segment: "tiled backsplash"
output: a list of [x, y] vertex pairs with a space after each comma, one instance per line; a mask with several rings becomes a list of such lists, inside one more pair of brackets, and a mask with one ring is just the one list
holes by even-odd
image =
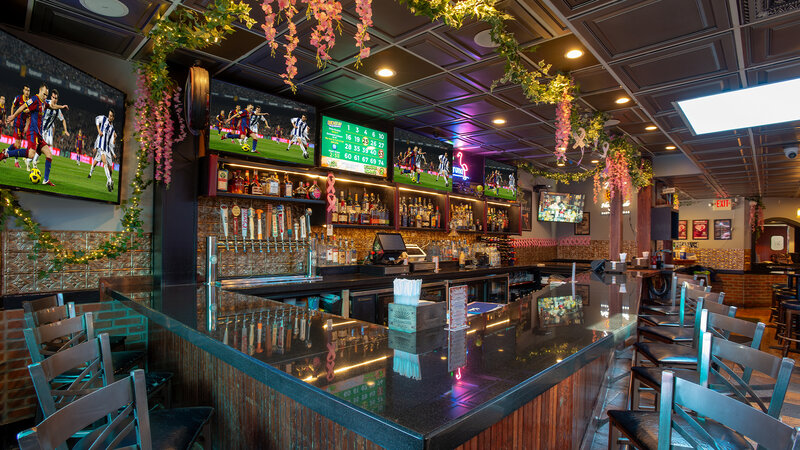
[[[580, 245], [558, 245], [558, 258], [563, 259], [593, 260], [598, 259], [609, 259], [609, 240], [591, 240], [588, 246]], [[636, 241], [622, 241], [622, 252], [628, 253], [628, 259], [633, 258], [636, 253]]]
[[[81, 265], [69, 265], [60, 272], [53, 273], [44, 278], [38, 278], [36, 273], [48, 267], [52, 260], [52, 254], [43, 254], [32, 260], [29, 256], [33, 248], [33, 243], [24, 231], [14, 230], [5, 230], [0, 235], [2, 277], [0, 291], [4, 295], [58, 292], [76, 290], [95, 289], [99, 278], [103, 277], [137, 275], [149, 275], [152, 269], [151, 256], [152, 236], [148, 233], [142, 238], [138, 238], [139, 249], [124, 254], [112, 260], [106, 258]], [[98, 244], [112, 236], [111, 232], [81, 231], [50, 231], [53, 235], [63, 243], [68, 250], [86, 250], [96, 248]]]

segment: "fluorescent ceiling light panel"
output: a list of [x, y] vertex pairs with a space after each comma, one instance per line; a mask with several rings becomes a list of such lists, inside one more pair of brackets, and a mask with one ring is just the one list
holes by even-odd
[[676, 102], [678, 109], [696, 135], [800, 120], [800, 78], [786, 81]]

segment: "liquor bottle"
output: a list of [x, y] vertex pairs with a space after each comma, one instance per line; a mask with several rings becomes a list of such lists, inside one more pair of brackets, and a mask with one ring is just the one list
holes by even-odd
[[334, 199], [333, 203], [334, 203], [332, 210], [331, 217], [331, 223], [338, 223], [339, 217], [339, 203], [337, 199], [336, 199], [334, 194]]
[[406, 211], [405, 198], [400, 198], [399, 209], [399, 213], [400, 217], [399, 218], [401, 227], [406, 227], [407, 225], [407, 218]]
[[350, 248], [350, 255], [351, 264], [357, 264], [358, 262], [357, 251], [353, 241], [351, 239]]
[[338, 251], [338, 264], [341, 265], [345, 265], [347, 257], [346, 256], [348, 253], [346, 247], [346, 240], [341, 240], [340, 238], [340, 245]]
[[438, 205], [437, 205], [435, 209], [433, 227], [436, 228], [441, 228], [441, 218]]
[[308, 195], [310, 199], [316, 200], [320, 200], [322, 196], [322, 192], [320, 188], [317, 184], [317, 180], [315, 179], [312, 184], [310, 188], [309, 186], [308, 193]]
[[363, 225], [371, 225], [371, 214], [370, 203], [365, 189], [363, 200], [362, 198], [362, 206], [360, 218], [360, 223]]
[[348, 219], [347, 214], [347, 206], [344, 194], [344, 192], [340, 190], [339, 203], [339, 223], [347, 223]]
[[250, 175], [249, 171], [245, 170], [244, 173], [244, 177], [242, 191], [243, 194], [251, 194]]
[[280, 184], [279, 179], [276, 172], [273, 172], [269, 179], [269, 187], [267, 195], [272, 196], [280, 196]]
[[304, 182], [303, 183], [302, 181], [298, 183], [298, 187], [295, 189], [294, 193], [294, 197], [297, 198], [306, 198], [307, 196], [307, 189]]
[[256, 195], [263, 195], [263, 190], [261, 185], [259, 176], [258, 171], [254, 171], [254, 173], [253, 177], [251, 181], [251, 186], [250, 188], [251, 194]]
[[370, 212], [370, 225], [376, 226], [380, 225], [378, 204], [373, 197], [371, 199]]
[[333, 249], [331, 243], [330, 238], [326, 236], [325, 239], [324, 243], [325, 255], [325, 261], [326, 265], [330, 265], [332, 260]]
[[223, 192], [227, 192], [228, 188], [229, 180], [228, 181], [229, 172], [221, 165], [218, 171], [217, 184], [217, 190]]
[[415, 226], [418, 227], [422, 227], [422, 216], [421, 197], [418, 197], [417, 203], [415, 209]]
[[340, 259], [342, 258], [341, 253], [345, 254], [344, 255], [344, 260], [343, 264], [348, 265], [352, 263], [351, 259], [350, 246], [350, 241], [345, 239], [344, 244], [344, 252], [340, 252]]
[[353, 200], [351, 212], [350, 223], [354, 224], [358, 224], [360, 220], [360, 204], [358, 198], [358, 194], [356, 193]]
[[284, 196], [287, 197], [292, 197], [293, 191], [293, 183], [289, 180], [288, 175], [288, 173], [285, 173], [284, 178]]

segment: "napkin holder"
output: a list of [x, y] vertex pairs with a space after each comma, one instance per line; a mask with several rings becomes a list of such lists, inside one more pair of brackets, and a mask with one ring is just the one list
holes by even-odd
[[604, 273], [625, 273], [627, 270], [627, 262], [615, 261], [605, 261], [604, 266]]
[[389, 320], [389, 329], [399, 331], [412, 333], [433, 328], [444, 328], [446, 324], [446, 302], [435, 302], [420, 300], [418, 305], [408, 305], [393, 303], [388, 304]]
[[388, 344], [391, 349], [398, 350], [413, 354], [424, 354], [447, 346], [447, 332], [442, 328], [432, 328], [427, 330], [411, 333], [389, 329], [388, 334]]

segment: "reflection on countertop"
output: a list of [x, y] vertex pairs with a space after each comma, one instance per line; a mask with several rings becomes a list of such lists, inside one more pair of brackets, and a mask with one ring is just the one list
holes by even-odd
[[[201, 285], [178, 285], [153, 289], [146, 280], [111, 280], [106, 284], [107, 294], [147, 316], [151, 321], [194, 342], [213, 340], [260, 363], [291, 375], [295, 379], [332, 394], [383, 419], [427, 437], [433, 435], [476, 408], [520, 389], [543, 391], [558, 380], [548, 378], [564, 373], [566, 366], [570, 374], [596, 357], [599, 347], [606, 351], [632, 333], [643, 282], [642, 273], [629, 272], [622, 285], [591, 278], [588, 273], [579, 274], [577, 282], [548, 286], [491, 312], [469, 317], [469, 328], [461, 331], [431, 330], [413, 334], [390, 330], [382, 326], [309, 310], [254, 296]], [[218, 354], [222, 360], [237, 353]]]

